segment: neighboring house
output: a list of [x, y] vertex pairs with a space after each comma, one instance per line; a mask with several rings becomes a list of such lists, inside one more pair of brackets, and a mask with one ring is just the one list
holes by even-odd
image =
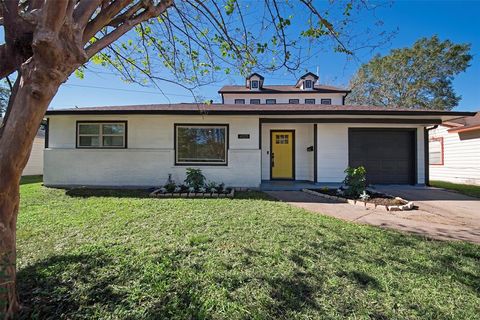
[[464, 117], [446, 122], [436, 128], [430, 131], [430, 178], [433, 180], [439, 180], [457, 183], [473, 184], [480, 185], [480, 113], [472, 117]]
[[264, 180], [299, 180], [320, 183], [337, 183], [343, 180], [346, 166], [366, 165], [369, 183], [398, 184], [424, 184], [428, 178], [425, 161], [428, 157], [428, 138], [426, 127], [473, 113], [389, 109], [384, 107], [343, 105], [349, 90], [316, 84], [318, 77], [308, 72], [293, 85], [266, 85], [262, 76], [254, 74], [247, 78], [245, 85], [227, 86], [220, 89], [223, 104], [198, 104], [192, 103], [119, 106], [50, 110], [46, 113], [49, 123], [49, 140], [45, 155], [44, 183], [49, 186], [156, 186], [165, 183], [169, 174], [178, 182], [184, 181], [186, 167], [201, 167], [207, 179], [236, 187], [259, 187]]
[[36, 175], [42, 175], [43, 173], [44, 156], [45, 140], [45, 131], [42, 129], [40, 129], [37, 134], [34, 140], [32, 148], [29, 159], [26, 166], [23, 171], [22, 176]]

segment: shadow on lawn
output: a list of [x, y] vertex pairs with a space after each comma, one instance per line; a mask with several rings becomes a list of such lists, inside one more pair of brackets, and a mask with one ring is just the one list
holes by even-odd
[[[25, 306], [21, 318], [28, 319], [88, 318], [108, 314], [126, 318], [159, 319], [201, 319], [219, 317], [214, 312], [232, 303], [260, 318], [275, 319], [284, 319], [296, 314], [324, 316], [335, 314], [341, 317], [350, 317], [360, 311], [367, 311], [371, 318], [384, 319], [394, 315], [395, 310], [362, 309], [366, 306], [361, 299], [374, 293], [379, 298], [391, 299], [382, 282], [383, 272], [389, 273], [394, 280], [394, 294], [401, 308], [408, 308], [410, 303], [417, 304], [420, 313], [443, 315], [444, 310], [422, 300], [409, 300], [410, 287], [406, 287], [403, 277], [414, 277], [418, 279], [443, 279], [448, 277], [480, 294], [480, 275], [475, 271], [466, 271], [463, 264], [468, 258], [473, 263], [480, 263], [480, 250], [455, 244], [444, 254], [426, 249], [420, 252], [427, 258], [413, 261], [403, 257], [393, 255], [373, 256], [351, 248], [354, 241], [361, 244], [364, 240], [361, 235], [346, 235], [346, 239], [309, 242], [301, 249], [295, 249], [284, 255], [278, 265], [285, 263], [291, 266], [288, 273], [278, 267], [261, 268], [261, 261], [273, 261], [278, 258], [269, 251], [246, 248], [231, 261], [222, 265], [224, 272], [211, 274], [205, 269], [213, 262], [195, 252], [196, 242], [189, 248], [160, 252], [143, 258], [142, 263], [137, 263], [137, 253], [122, 246], [104, 249], [90, 248], [83, 253], [53, 256], [20, 270], [18, 274], [21, 301]], [[251, 296], [259, 286], [267, 291], [270, 298], [262, 300], [260, 310], [256, 301], [251, 305]], [[389, 232], [385, 245], [394, 248], [404, 236]], [[342, 297], [345, 288], [357, 293], [354, 300]], [[235, 294], [243, 289], [250, 293], [246, 300]], [[143, 308], [139, 316], [129, 314]], [[252, 268], [259, 269], [255, 274], [248, 272]], [[144, 265], [154, 266], [154, 272]], [[374, 274], [362, 270], [377, 270]], [[412, 250], [422, 250], [412, 245]], [[317, 264], [327, 269], [318, 269]], [[217, 290], [212, 296], [212, 287]]]
[[34, 175], [32, 176], [22, 176], [21, 180], [20, 181], [20, 185], [24, 185], [36, 183], [40, 183], [43, 182], [43, 176], [41, 175]]

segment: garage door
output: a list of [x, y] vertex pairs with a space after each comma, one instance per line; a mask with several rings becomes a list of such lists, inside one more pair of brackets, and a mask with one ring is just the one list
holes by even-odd
[[415, 184], [415, 129], [409, 129], [390, 130], [386, 129], [352, 129], [349, 129], [349, 166], [354, 167], [362, 165], [366, 168], [368, 183], [375, 184]]

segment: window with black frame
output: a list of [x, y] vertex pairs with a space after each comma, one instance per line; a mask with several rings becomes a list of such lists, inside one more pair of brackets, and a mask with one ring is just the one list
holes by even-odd
[[77, 148], [126, 148], [126, 122], [88, 122], [77, 122]]
[[196, 165], [227, 165], [227, 149], [228, 125], [176, 125], [176, 141], [175, 150], [176, 164], [183, 165], [195, 164]]

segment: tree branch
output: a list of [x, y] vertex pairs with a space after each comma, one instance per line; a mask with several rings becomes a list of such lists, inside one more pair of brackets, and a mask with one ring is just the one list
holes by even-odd
[[131, 30], [134, 26], [153, 17], [159, 16], [161, 14], [169, 7], [173, 4], [173, 0], [166, 0], [162, 1], [156, 6], [151, 3], [149, 5], [144, 11], [135, 17], [127, 21], [105, 36], [99, 40], [95, 42], [86, 48], [86, 52], [89, 59], [90, 58], [97, 53], [118, 39], [127, 32]]
[[[83, 43], [85, 44], [98, 32], [104, 27], [120, 12], [131, 3], [131, 0], [116, 0], [111, 4], [105, 7], [86, 25], [83, 37]], [[144, 5], [143, 1], [139, 1], [134, 7], [140, 4], [139, 8], [143, 7]]]
[[79, 2], [73, 13], [73, 19], [82, 29], [86, 26], [88, 22], [91, 18], [95, 11], [99, 6], [101, 4], [102, 0], [79, 0]]

